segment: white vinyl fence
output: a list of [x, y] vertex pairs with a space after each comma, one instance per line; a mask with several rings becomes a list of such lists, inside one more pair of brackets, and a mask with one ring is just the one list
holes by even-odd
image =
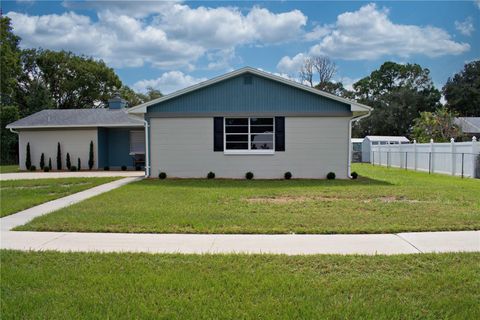
[[373, 145], [371, 149], [370, 161], [373, 165], [377, 165], [429, 172], [430, 173], [440, 173], [465, 177], [480, 178], [480, 146], [475, 136], [471, 142], [456, 142], [452, 139], [450, 143], [434, 143], [432, 139], [430, 143], [416, 143], [416, 141], [410, 144], [380, 145]]

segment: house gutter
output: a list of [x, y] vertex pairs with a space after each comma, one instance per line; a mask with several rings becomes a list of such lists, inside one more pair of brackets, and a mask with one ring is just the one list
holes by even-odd
[[373, 111], [370, 109], [367, 114], [366, 114], [350, 119], [349, 124], [349, 131], [348, 138], [349, 136], [348, 143], [348, 158], [347, 175], [350, 179], [351, 177], [351, 171], [352, 151], [351, 138], [352, 130], [352, 126], [353, 122], [360, 120], [367, 117], [371, 115], [371, 111]]
[[150, 175], [150, 166], [149, 147], [149, 124], [147, 120], [143, 119], [142, 119], [145, 129], [145, 144], [146, 142], [145, 149], [145, 176], [147, 179]]
[[10, 132], [17, 134], [19, 134], [19, 132], [14, 130], [13, 128], [9, 128]]

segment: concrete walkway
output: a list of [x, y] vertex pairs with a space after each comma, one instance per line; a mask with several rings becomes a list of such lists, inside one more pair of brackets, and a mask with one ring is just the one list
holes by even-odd
[[114, 189], [131, 182], [142, 179], [138, 177], [129, 177], [92, 188], [60, 199], [54, 200], [0, 219], [0, 249], [32, 250], [83, 251], [114, 252], [184, 253], [265, 253], [288, 254], [401, 254], [431, 252], [467, 252], [480, 251], [480, 231], [402, 233], [394, 234], [343, 235], [253, 235], [199, 234], [146, 234], [104, 233], [48, 232], [10, 231], [12, 228], [25, 224], [34, 218], [51, 212]]
[[76, 177], [80, 178], [87, 177], [87, 178], [92, 177], [142, 177], [145, 175], [144, 171], [89, 171], [69, 172], [65, 171], [57, 172], [40, 172], [28, 172], [8, 173], [0, 174], [0, 181], [9, 180], [34, 179], [61, 178], [69, 178]]

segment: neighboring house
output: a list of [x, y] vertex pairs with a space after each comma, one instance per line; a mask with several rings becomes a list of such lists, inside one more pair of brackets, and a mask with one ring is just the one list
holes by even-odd
[[7, 125], [8, 128], [19, 134], [19, 161], [20, 169], [25, 170], [26, 145], [30, 142], [31, 161], [38, 169], [41, 153], [45, 154], [45, 164], [51, 157], [53, 169], [57, 169], [57, 144], [60, 143], [61, 148], [62, 168], [66, 169], [66, 154], [69, 153], [72, 165], [77, 166], [77, 159], [81, 158], [82, 169], [88, 168], [90, 141], [94, 146], [94, 169], [108, 167], [118, 169], [124, 165], [130, 168], [134, 168], [134, 160], [144, 160], [145, 148], [144, 122], [136, 117], [128, 115], [125, 110], [126, 102], [118, 96], [109, 101], [109, 108], [103, 109], [53, 109], [43, 110]]
[[352, 162], [362, 162], [362, 144], [364, 139], [362, 138], [353, 138], [351, 139], [352, 157]]
[[210, 170], [218, 177], [233, 178], [243, 178], [248, 171], [253, 172], [256, 178], [283, 178], [285, 172], [289, 171], [297, 178], [325, 178], [328, 172], [334, 172], [339, 179], [349, 177], [351, 120], [370, 115], [370, 107], [255, 69], [246, 67], [129, 109], [128, 113], [143, 116], [148, 123], [147, 160], [147, 172], [153, 178], [163, 171], [170, 177], [205, 177]]
[[459, 117], [454, 120], [457, 125], [461, 128], [463, 134], [466, 136], [467, 140], [471, 140], [474, 136], [478, 138], [480, 138], [480, 117]]
[[[246, 67], [129, 109], [121, 110], [121, 106], [114, 105], [115, 110], [90, 109], [86, 110], [46, 110], [8, 125], [18, 131], [20, 138], [20, 164], [24, 170], [26, 142], [30, 142], [33, 162], [40, 158], [40, 152], [44, 152], [55, 161], [57, 141], [61, 141], [63, 158], [68, 151], [73, 158], [82, 156], [82, 164], [87, 162], [89, 141], [94, 141], [98, 166], [108, 165], [112, 167], [128, 164], [130, 153], [137, 150], [132, 145], [134, 133], [143, 129], [144, 122], [147, 129], [145, 149], [146, 175], [156, 178], [161, 171], [167, 173], [168, 177], [195, 178], [205, 177], [211, 170], [217, 177], [230, 178], [244, 178], [246, 172], [251, 171], [256, 178], [279, 179], [289, 170], [295, 178], [325, 178], [328, 172], [334, 172], [338, 178], [348, 178], [350, 168], [350, 137], [352, 121], [368, 116], [372, 108], [256, 69]], [[57, 113], [60, 119], [51, 123]], [[60, 116], [63, 112], [69, 112], [67, 117]]]
[[409, 139], [404, 136], [367, 136], [363, 139], [362, 146], [362, 162], [366, 162], [369, 163], [372, 157], [371, 152], [371, 146], [374, 145], [400, 144], [410, 143]]

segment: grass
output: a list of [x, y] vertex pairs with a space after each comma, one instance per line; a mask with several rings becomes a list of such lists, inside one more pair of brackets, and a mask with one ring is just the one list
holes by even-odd
[[403, 255], [395, 256], [327, 256], [235, 255], [168, 255], [33, 252], [1, 251], [0, 255], [2, 263], [1, 308], [2, 318], [9, 319], [203, 319], [312, 319], [316, 318], [355, 319], [478, 319], [480, 315], [480, 269], [478, 265], [480, 253]]
[[0, 217], [6, 216], [31, 207], [81, 191], [105, 183], [118, 179], [109, 177], [107, 178], [72, 178], [50, 179], [16, 180], [0, 181]]
[[19, 166], [17, 165], [0, 165], [0, 173], [11, 173], [20, 172]]
[[381, 233], [413, 231], [460, 230], [480, 229], [480, 180], [464, 179], [442, 175], [435, 175], [367, 165], [357, 165], [353, 168], [362, 176], [356, 180], [290, 180], [264, 181], [226, 180], [163, 180], [153, 179], [136, 182], [48, 215], [36, 218], [25, 226], [19, 226], [18, 230], [102, 232], [203, 233]]

